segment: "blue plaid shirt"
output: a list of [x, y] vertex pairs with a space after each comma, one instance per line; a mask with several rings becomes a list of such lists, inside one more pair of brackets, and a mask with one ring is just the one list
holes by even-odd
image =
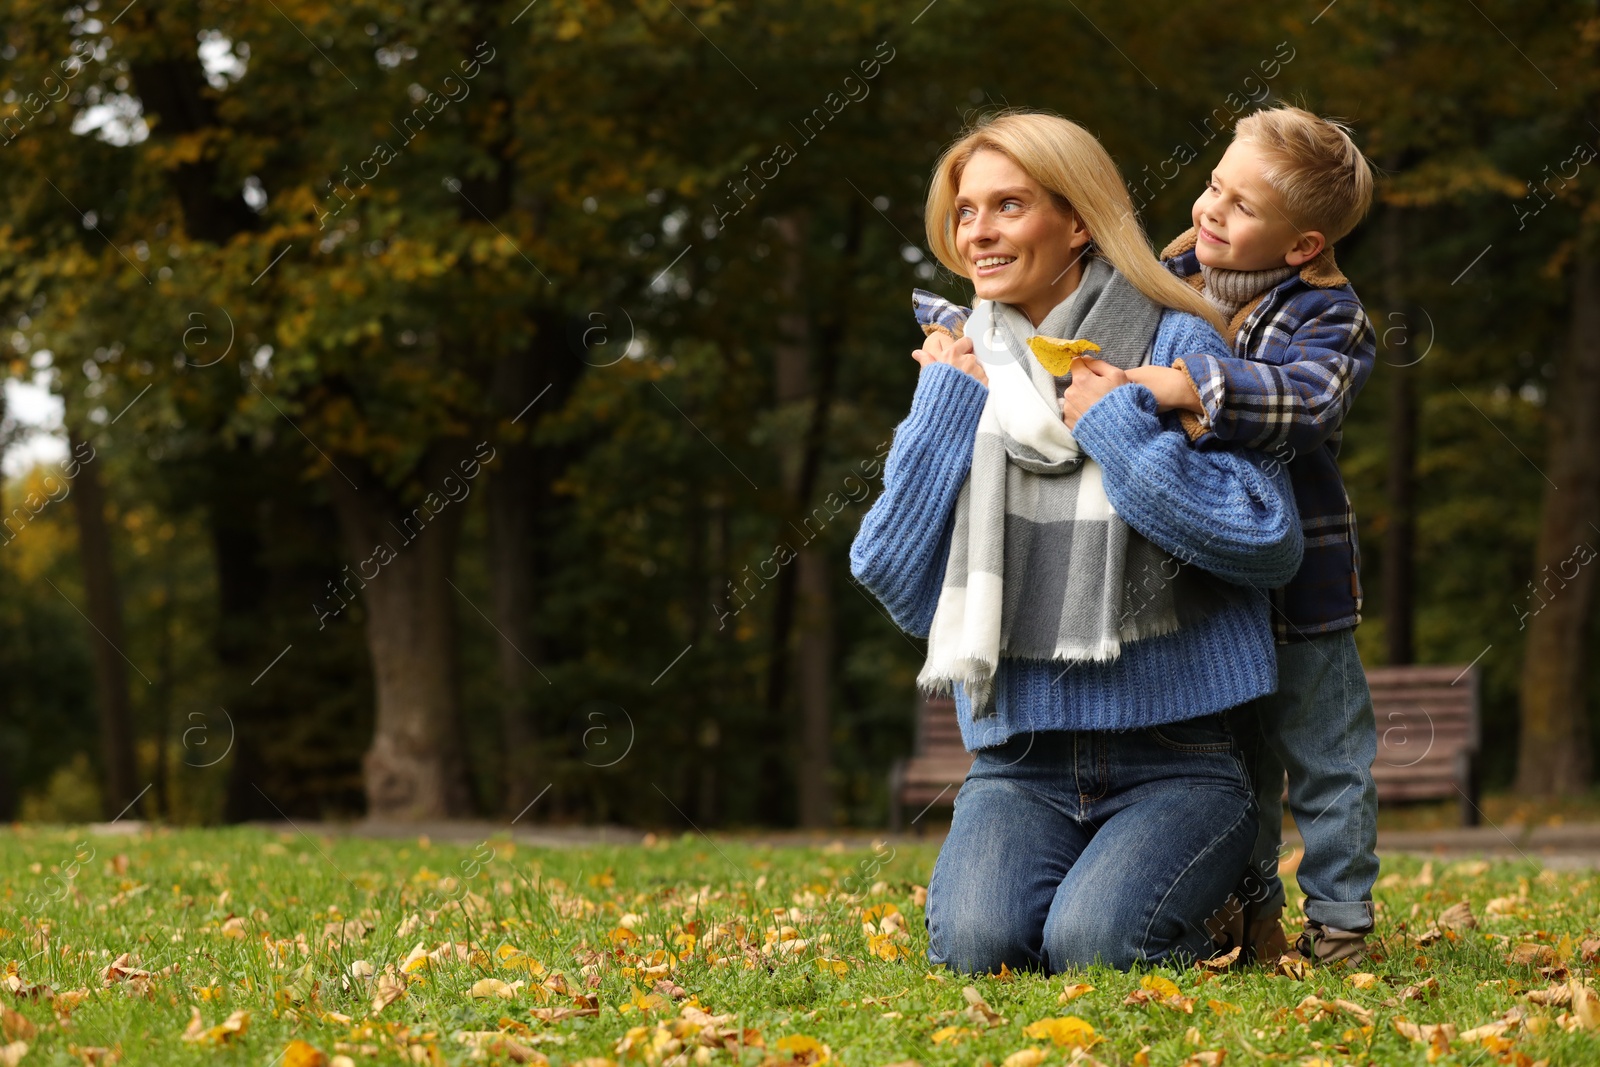
[[[1236, 445], [1267, 451], [1286, 463], [1306, 537], [1302, 566], [1289, 584], [1272, 593], [1274, 629], [1280, 643], [1356, 626], [1363, 600], [1356, 523], [1337, 463], [1344, 417], [1372, 369], [1375, 358], [1375, 332], [1355, 292], [1335, 265], [1331, 248], [1239, 311], [1233, 320], [1235, 359], [1196, 354], [1181, 361], [1197, 389], [1205, 415], [1183, 414], [1183, 423], [1196, 447]], [[1192, 228], [1162, 251], [1168, 269], [1198, 288], [1202, 278]]]

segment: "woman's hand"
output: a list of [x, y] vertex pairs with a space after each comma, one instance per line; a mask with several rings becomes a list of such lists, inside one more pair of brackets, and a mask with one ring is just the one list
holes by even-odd
[[1086, 357], [1074, 363], [1071, 383], [1061, 398], [1062, 415], [1069, 429], [1075, 427], [1078, 420], [1089, 407], [1116, 387], [1130, 383], [1124, 370], [1102, 360]]
[[936, 331], [926, 337], [923, 346], [912, 353], [913, 358], [923, 367], [939, 362], [950, 364], [987, 386], [987, 377], [981, 362], [975, 357], [973, 341], [969, 338], [953, 339], [942, 331]]

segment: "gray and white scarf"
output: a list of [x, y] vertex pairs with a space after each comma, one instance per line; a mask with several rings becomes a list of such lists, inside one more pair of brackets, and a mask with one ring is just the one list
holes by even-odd
[[956, 501], [953, 541], [931, 628], [927, 660], [916, 681], [923, 690], [948, 693], [956, 681], [964, 685], [976, 718], [994, 714], [993, 683], [1000, 656], [1064, 662], [1114, 660], [1123, 643], [1175, 631], [1180, 624], [1173, 582], [1140, 580], [1160, 571], [1166, 556], [1118, 517], [1104, 491], [1101, 466], [1081, 451], [1061, 415], [1059, 399], [1071, 376], [1053, 377], [1033, 355], [1026, 342], [1033, 335], [1093, 340], [1102, 348], [1099, 357], [1126, 370], [1147, 361], [1162, 310], [1101, 258], [1092, 257], [1076, 290], [1034, 327], [1018, 308], [985, 300], [976, 306], [965, 328], [988, 375], [989, 394], [978, 425], [971, 468]]

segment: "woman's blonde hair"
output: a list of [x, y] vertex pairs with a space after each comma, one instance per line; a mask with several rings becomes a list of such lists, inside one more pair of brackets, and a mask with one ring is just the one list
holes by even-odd
[[935, 167], [925, 207], [925, 227], [930, 249], [941, 264], [962, 277], [969, 277], [969, 265], [961, 258], [955, 238], [958, 221], [954, 205], [963, 171], [975, 152], [986, 149], [1002, 153], [1051, 194], [1058, 208], [1077, 213], [1091, 237], [1093, 253], [1102, 256], [1142, 293], [1160, 305], [1194, 314], [1229, 336], [1228, 325], [1199, 292], [1161, 266], [1137, 218], [1129, 192], [1114, 161], [1095, 136], [1074, 122], [1048, 113], [1011, 110], [985, 118], [960, 136], [942, 155]]

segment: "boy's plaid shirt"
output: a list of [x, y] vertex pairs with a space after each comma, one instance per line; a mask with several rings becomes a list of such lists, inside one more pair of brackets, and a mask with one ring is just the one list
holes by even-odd
[[[1207, 414], [1183, 416], [1184, 425], [1197, 447], [1219, 447], [1225, 442], [1268, 452], [1287, 464], [1305, 535], [1303, 566], [1288, 585], [1272, 593], [1274, 628], [1280, 642], [1346, 629], [1359, 623], [1362, 603], [1356, 523], [1337, 463], [1344, 417], [1374, 367], [1376, 334], [1355, 292], [1334, 264], [1331, 248], [1241, 310], [1232, 320], [1236, 358], [1221, 359], [1201, 354], [1183, 360]], [[1161, 253], [1169, 269], [1198, 288], [1201, 277], [1191, 229]]]

